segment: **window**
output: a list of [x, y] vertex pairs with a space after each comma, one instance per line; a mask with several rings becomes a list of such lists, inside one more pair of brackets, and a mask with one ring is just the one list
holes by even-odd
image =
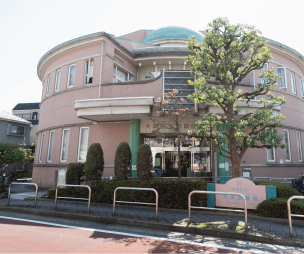
[[117, 68], [117, 66], [114, 66], [113, 75], [113, 82], [120, 82], [133, 81], [133, 76], [128, 73], [126, 73]]
[[283, 140], [284, 140], [286, 145], [288, 146], [284, 148], [285, 154], [285, 162], [291, 162], [290, 146], [289, 135], [289, 134], [288, 130], [283, 130]]
[[154, 78], [158, 77], [161, 73], [161, 71], [156, 71], [158, 72], [151, 72]]
[[60, 78], [61, 70], [57, 70], [56, 75], [55, 88], [55, 92], [59, 90], [60, 80]]
[[8, 133], [12, 134], [19, 135], [24, 135], [24, 126], [22, 126], [10, 125], [10, 132]]
[[47, 81], [47, 89], [46, 94], [48, 95], [49, 94], [49, 90], [50, 84], [51, 75], [49, 75]]
[[118, 63], [120, 65], [124, 66], [124, 62], [116, 57], [114, 57], [114, 62]]
[[299, 78], [299, 82], [300, 88], [301, 97], [304, 97], [304, 90], [303, 83], [303, 79]]
[[286, 84], [285, 73], [285, 68], [283, 67], [278, 67], [277, 70], [278, 70], [278, 74], [279, 74], [281, 78], [278, 80], [279, 88], [287, 88]]
[[32, 119], [33, 120], [38, 120], [38, 112], [33, 112]]
[[49, 140], [48, 151], [47, 158], [47, 162], [51, 162], [52, 156], [53, 143], [54, 139], [54, 131], [51, 131], [50, 133]]
[[[268, 69], [268, 65], [266, 62], [263, 66], [262, 71], [266, 71], [264, 70]], [[262, 82], [262, 83], [266, 85], [266, 81], [263, 77]]]
[[81, 128], [80, 129], [79, 139], [78, 154], [78, 162], [85, 162], [86, 160], [87, 151], [88, 137], [89, 128], [87, 127], [83, 127]]
[[294, 73], [291, 73], [291, 80], [292, 92], [295, 93], [296, 93], [296, 91], [295, 78]]
[[40, 146], [39, 157], [39, 162], [41, 162], [42, 153], [43, 145], [44, 137], [44, 133], [42, 133]]
[[270, 162], [275, 162], [275, 148], [273, 147], [274, 148], [267, 149], [267, 161]]
[[74, 65], [70, 65], [69, 68], [68, 84], [68, 88], [69, 87], [74, 85], [75, 73], [75, 63]]
[[297, 146], [298, 154], [299, 162], [302, 162], [303, 160], [302, 154], [301, 139], [300, 132], [296, 132], [297, 140]]
[[93, 66], [94, 60], [95, 59], [91, 58], [90, 59], [85, 61], [85, 69], [84, 84], [91, 84], [93, 81]]
[[60, 161], [62, 162], [66, 162], [67, 160], [68, 147], [69, 139], [69, 129], [64, 129], [63, 132], [62, 137], [61, 152]]

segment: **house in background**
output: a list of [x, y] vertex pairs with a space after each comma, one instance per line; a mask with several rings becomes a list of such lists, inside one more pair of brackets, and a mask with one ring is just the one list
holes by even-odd
[[0, 142], [3, 143], [8, 143], [16, 145], [23, 149], [26, 149], [30, 147], [30, 142], [31, 122], [28, 121], [22, 118], [2, 110], [0, 110]]
[[22, 118], [32, 123], [32, 125], [30, 135], [30, 144], [34, 143], [35, 145], [36, 143], [36, 133], [38, 128], [39, 118], [40, 103], [19, 103], [13, 108], [12, 113], [12, 114]]

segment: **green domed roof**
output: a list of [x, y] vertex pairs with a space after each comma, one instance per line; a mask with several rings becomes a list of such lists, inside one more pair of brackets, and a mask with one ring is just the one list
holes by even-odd
[[192, 36], [196, 36], [197, 41], [201, 41], [204, 36], [204, 35], [199, 32], [190, 29], [179, 27], [165, 27], [154, 31], [147, 36], [143, 41], [143, 43], [148, 43], [161, 40], [172, 39], [177, 39], [188, 40], [188, 38]]

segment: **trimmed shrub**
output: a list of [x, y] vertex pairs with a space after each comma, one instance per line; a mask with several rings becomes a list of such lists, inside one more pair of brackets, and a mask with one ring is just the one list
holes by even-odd
[[[288, 199], [286, 198], [272, 198], [274, 199], [266, 200], [264, 201], [259, 204], [256, 211], [259, 216], [267, 217], [284, 218], [288, 218], [287, 203]], [[292, 200], [290, 205], [292, 214], [304, 214], [304, 201], [302, 200]], [[304, 219], [300, 217], [296, 219]]]
[[66, 183], [69, 184], [73, 184], [80, 185], [82, 177], [84, 176], [85, 164], [86, 163], [70, 163], [67, 168], [66, 175]]
[[[116, 180], [105, 180], [93, 181], [91, 185], [92, 194], [92, 198], [91, 202], [96, 203], [106, 203], [113, 204], [114, 190], [118, 187], [129, 187], [154, 188], [158, 192], [159, 198], [159, 207], [175, 209], [188, 209], [188, 197], [190, 192], [194, 190], [206, 190], [206, 181], [199, 179], [164, 179], [154, 178], [147, 180], [143, 180], [136, 178], [138, 179]], [[116, 200], [119, 201], [139, 202], [148, 203], [156, 203], [156, 194], [152, 191], [126, 190], [117, 190], [116, 195]], [[85, 188], [60, 188], [58, 191], [58, 196], [88, 198], [88, 190]], [[196, 193], [191, 196], [191, 206], [207, 206], [207, 194], [198, 194]], [[48, 190], [48, 198], [55, 199], [55, 190]]]
[[303, 195], [293, 188], [288, 185], [288, 184], [276, 182], [270, 181], [259, 181], [254, 183], [257, 185], [265, 185], [276, 186], [277, 188], [277, 198], [287, 198], [287, 199], [291, 197], [292, 196], [303, 196]]
[[128, 143], [127, 142], [123, 142], [121, 143], [120, 143], [116, 150], [114, 166], [114, 171], [115, 177], [119, 177], [121, 179], [125, 179], [127, 178], [127, 174], [130, 173], [130, 168], [132, 156], [130, 147]]
[[102, 178], [104, 167], [104, 160], [103, 151], [100, 144], [98, 143], [93, 143], [89, 148], [86, 159], [85, 168], [85, 182], [87, 183], [93, 180], [98, 180], [101, 176]]
[[137, 174], [139, 178], [144, 179], [148, 179], [152, 177], [152, 172], [151, 174], [152, 166], [152, 154], [150, 146], [146, 144], [143, 144], [139, 146], [137, 154]]

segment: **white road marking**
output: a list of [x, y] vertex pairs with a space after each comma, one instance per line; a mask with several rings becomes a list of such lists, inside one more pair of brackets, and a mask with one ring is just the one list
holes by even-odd
[[157, 237], [143, 235], [128, 233], [113, 231], [96, 229], [92, 228], [88, 228], [72, 226], [54, 223], [50, 223], [48, 222], [31, 220], [18, 218], [4, 216], [0, 216], [0, 218], [27, 222], [36, 223], [47, 225], [56, 226], [65, 228], [80, 229], [80, 230], [93, 231], [104, 233], [117, 234], [121, 235], [137, 237], [154, 239], [157, 240], [161, 240], [180, 243], [187, 244], [202, 246], [208, 247], [212, 247], [230, 250], [240, 251], [254, 253], [268, 253], [270, 252], [253, 251], [245, 249], [235, 248], [223, 246], [209, 244], [197, 243], [189, 241], [185, 241], [172, 239]]

